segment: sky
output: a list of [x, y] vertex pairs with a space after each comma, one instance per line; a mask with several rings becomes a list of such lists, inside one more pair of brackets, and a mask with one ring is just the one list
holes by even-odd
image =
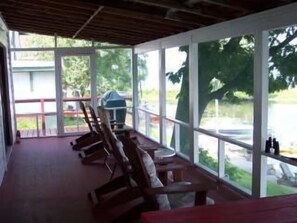
[[[159, 79], [158, 75], [159, 69], [159, 55], [158, 51], [152, 51], [148, 53], [147, 54], [147, 60], [148, 76], [145, 82], [143, 82], [143, 87], [147, 88], [151, 88], [158, 89], [159, 87]], [[179, 52], [179, 47], [175, 47], [167, 49], [166, 48], [165, 55], [165, 60], [166, 72], [175, 72], [179, 69], [186, 58], [186, 53], [182, 52]], [[169, 86], [171, 85], [166, 85]]]

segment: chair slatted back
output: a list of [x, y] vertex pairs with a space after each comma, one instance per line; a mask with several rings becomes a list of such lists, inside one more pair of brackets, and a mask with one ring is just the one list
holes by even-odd
[[85, 120], [91, 132], [93, 132], [93, 128], [91, 124], [90, 120], [85, 107], [84, 103], [80, 101], [79, 103], [80, 107], [83, 112]]
[[90, 104], [89, 108], [90, 114], [93, 120], [93, 124], [95, 129], [98, 134], [100, 134], [101, 131], [99, 123], [95, 112], [92, 106]]
[[285, 180], [286, 179], [291, 179], [289, 178], [293, 179], [294, 177], [294, 176], [290, 169], [289, 170], [289, 166], [285, 163], [280, 163], [280, 167], [283, 172]]
[[101, 123], [105, 123], [108, 128], [112, 129], [111, 124], [110, 115], [109, 111], [104, 108], [105, 107], [99, 106], [98, 109], [98, 113]]
[[[113, 154], [113, 144], [112, 146], [111, 142], [104, 132], [102, 130], [98, 121], [95, 111], [92, 106], [89, 106], [89, 108], [92, 119], [94, 119], [94, 120], [93, 124], [96, 132], [101, 138], [103, 142], [104, 146], [106, 150], [109, 154]], [[102, 123], [101, 124], [102, 126]]]
[[[101, 127], [103, 135], [106, 145], [107, 146], [109, 147], [108, 150], [111, 151], [116, 160], [117, 164], [120, 168], [122, 172], [123, 175], [127, 177], [127, 181], [130, 186], [130, 182], [128, 179], [130, 176], [129, 167], [129, 163], [125, 160], [124, 159], [123, 155], [120, 150], [119, 145], [118, 147], [119, 142], [116, 141], [118, 140], [111, 130], [105, 123], [101, 123]], [[125, 141], [129, 140], [128, 136], [124, 135], [124, 134], [116, 136], [119, 138], [120, 142], [123, 142], [123, 146], [127, 145], [126, 144]]]
[[124, 147], [125, 153], [127, 156], [129, 160], [129, 162], [132, 168], [132, 177], [142, 192], [144, 200], [145, 200], [145, 206], [150, 210], [158, 210], [159, 206], [157, 201], [156, 196], [148, 194], [145, 190], [151, 188], [151, 184], [149, 176], [142, 158], [141, 150], [136, 143], [132, 140], [127, 140]]

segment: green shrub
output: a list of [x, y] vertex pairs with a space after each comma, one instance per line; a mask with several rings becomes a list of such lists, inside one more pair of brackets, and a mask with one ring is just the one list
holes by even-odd
[[[225, 161], [225, 172], [231, 181], [235, 182], [240, 186], [251, 190], [252, 185], [252, 177], [251, 173], [233, 165], [227, 158]], [[278, 183], [271, 181], [267, 181], [267, 196], [273, 196], [289, 194], [297, 193], [297, 188], [293, 188], [288, 186], [278, 184]], [[202, 165], [206, 166], [215, 171], [219, 170], [218, 169], [218, 163], [215, 159], [208, 155], [208, 151], [200, 148], [200, 152], [199, 161]]]

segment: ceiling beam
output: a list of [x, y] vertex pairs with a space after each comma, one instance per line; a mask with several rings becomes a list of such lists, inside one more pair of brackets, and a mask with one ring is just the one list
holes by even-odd
[[25, 20], [29, 21], [33, 24], [32, 25], [36, 22], [42, 21], [43, 22], [51, 24], [52, 23], [57, 23], [57, 25], [66, 25], [75, 30], [80, 26], [80, 23], [78, 22], [73, 22], [70, 20], [65, 19], [61, 18], [54, 18], [50, 16], [46, 15], [42, 17], [41, 18], [39, 14], [29, 14], [25, 12], [21, 13], [15, 13], [11, 11], [2, 11], [2, 14], [9, 20], [18, 20], [21, 24], [22, 20]]
[[13, 30], [19, 31], [18, 28], [23, 27], [29, 28], [27, 29], [30, 31], [25, 31], [23, 28], [22, 31], [29, 32], [37, 33], [42, 34], [40, 31], [44, 32], [49, 33], [52, 35], [54, 35], [57, 33], [62, 33], [63, 31], [64, 36], [66, 33], [69, 38], [73, 32], [74, 31], [65, 29], [65, 27], [61, 26], [56, 26], [55, 24], [49, 25], [50, 24], [45, 24], [42, 22], [41, 22], [34, 24], [34, 28], [32, 25], [30, 22], [31, 21], [23, 21], [22, 23], [18, 23], [20, 22], [14, 20], [10, 20], [7, 24], [10, 29]]
[[101, 10], [105, 7], [104, 6], [100, 6], [94, 13], [95, 14], [92, 14], [88, 20], [78, 29], [72, 37], [72, 38], [76, 38], [77, 35], [91, 22], [100, 11], [103, 11]]
[[[224, 21], [224, 19], [219, 17], [219, 15], [215, 16], [200, 13], [199, 10], [193, 10], [182, 5], [176, 3], [176, 1], [170, 1], [172, 5], [173, 6], [169, 6], [166, 4], [162, 4], [161, 5], [162, 1], [156, 0], [151, 0], [157, 4], [155, 4], [149, 3], [151, 4], [145, 4], [146, 3], [148, 3], [146, 1], [138, 0], [121, 0], [123, 1], [115, 0], [73, 0], [76, 2], [86, 3], [93, 4], [98, 6], [101, 5], [103, 6], [121, 10], [127, 14], [131, 12], [136, 12], [140, 13], [144, 16], [150, 17], [152, 16], [156, 16], [163, 19], [170, 19], [172, 18], [167, 18], [168, 10], [171, 9], [178, 9], [178, 11], [181, 11], [197, 15], [200, 15], [201, 17], [210, 18], [217, 20], [218, 22], [223, 21]], [[73, 1], [69, 0], [63, 0], [64, 4], [65, 2], [69, 3]], [[176, 21], [180, 21], [181, 20], [175, 17]], [[147, 6], [145, 7], [144, 8], [144, 4]]]
[[79, 20], [85, 21], [88, 17], [88, 15], [84, 15], [76, 13], [64, 11], [62, 10], [43, 10], [42, 8], [34, 7], [27, 7], [10, 5], [0, 2], [0, 8], [2, 12], [11, 12], [16, 14], [27, 14], [28, 16], [33, 15], [38, 15], [42, 18], [43, 17], [49, 16], [53, 19], [58, 19], [60, 18], [64, 20], [68, 20], [74, 22], [76, 22], [76, 20], [81, 21]]
[[143, 23], [152, 23], [158, 25], [156, 26], [163, 25], [164, 25], [177, 28], [191, 29], [199, 27], [196, 25], [186, 23], [186, 22], [181, 21], [164, 19], [163, 16], [161, 19], [159, 16], [143, 14], [139, 12], [132, 12], [126, 13], [125, 11], [118, 9], [109, 7], [105, 7], [104, 12], [105, 13], [112, 15], [116, 15], [120, 16], [124, 18], [129, 18], [135, 20], [141, 21]]
[[225, 8], [231, 9], [232, 10], [239, 11], [245, 13], [249, 12], [250, 10], [243, 7], [241, 5], [226, 3], [226, 1], [207, 0], [206, 0], [188, 0], [184, 3], [190, 7], [195, 7], [196, 4], [203, 3], [207, 3], [211, 5], [219, 6]]
[[[20, 24], [14, 21], [10, 21], [7, 26], [13, 27], [12, 31], [13, 30], [23, 31], [28, 32], [44, 34], [49, 35], [54, 35], [56, 34], [61, 37], [65, 37], [67, 38], [71, 37], [71, 36], [73, 32], [71, 31], [66, 30], [65, 27], [58, 27], [54, 25], [49, 26], [46, 24], [39, 23], [38, 25], [36, 24], [33, 28], [30, 22], [26, 21], [23, 22], [25, 23]], [[134, 42], [141, 42], [146, 40], [143, 38], [138, 37], [134, 36], [128, 36], [108, 30], [103, 30], [101, 31], [94, 32], [88, 33], [81, 33], [80, 38], [89, 40], [93, 40], [93, 39], [99, 42], [103, 39], [105, 40], [103, 41], [111, 42], [112, 39], [121, 39], [121, 41], [117, 41], [118, 44], [122, 44], [124, 42], [130, 45]], [[110, 40], [103, 38], [101, 38], [105, 36], [109, 36]], [[57, 32], [51, 31], [49, 30], [54, 30]], [[95, 38], [90, 38], [90, 36], [94, 37]], [[116, 37], [117, 38], [112, 38], [112, 37]], [[55, 29], [53, 28], [56, 27]]]
[[182, 28], [176, 29], [178, 28], [173, 28], [165, 24], [159, 25], [155, 25], [149, 22], [145, 23], [136, 20], [136, 21], [130, 18], [126, 18], [126, 19], [120, 16], [115, 16], [105, 15], [103, 14], [98, 17], [92, 21], [91, 26], [94, 25], [94, 26], [102, 24], [107, 25], [111, 28], [116, 27], [120, 27], [123, 29], [128, 30], [132, 30], [132, 32], [136, 31], [141, 32], [147, 32], [162, 33], [166, 34], [167, 33], [173, 33], [177, 31], [175, 30], [186, 30]]
[[1, 4], [2, 2], [6, 2], [10, 7], [21, 7], [25, 9], [26, 8], [33, 8], [38, 9], [44, 11], [57, 11], [83, 15], [89, 15], [93, 13], [98, 7], [94, 6], [86, 8], [79, 7], [79, 5], [77, 4], [69, 4], [67, 5], [56, 2], [54, 3], [42, 0], [1, 0]]
[[219, 14], [215, 16], [216, 15], [211, 15], [207, 13], [200, 13], [202, 12], [198, 9], [193, 9], [184, 4], [181, 4], [181, 3], [177, 1], [159, 0], [125, 0], [123, 1], [130, 2], [134, 2], [139, 3], [144, 5], [157, 7], [164, 8], [167, 10], [182, 12], [196, 15], [207, 18], [214, 19], [218, 21], [224, 21], [224, 19], [222, 18], [220, 18]]
[[137, 36], [142, 37], [151, 36], [155, 38], [158, 38], [158, 36], [162, 35], [168, 35], [168, 33], [160, 32], [157, 31], [152, 29], [140, 30], [135, 27], [134, 29], [129, 30], [124, 27], [119, 26], [115, 26], [111, 28], [110, 27], [108, 24], [97, 24], [95, 25], [91, 25], [87, 27], [84, 31], [95, 32], [98, 30], [103, 30], [107, 31], [109, 30], [124, 33], [122, 34], [126, 34], [130, 36]]
[[[106, 32], [111, 32], [114, 34], [118, 33], [118, 35], [122, 35], [123, 37], [131, 39], [131, 37], [138, 37], [142, 39], [153, 38], [157, 39], [160, 35], [165, 36], [169, 35], [169, 32], [158, 32], [157, 29], [150, 28], [150, 29], [141, 28], [140, 24], [137, 26], [132, 26], [128, 24], [124, 26], [120, 24], [114, 25], [112, 27], [112, 22], [103, 24], [94, 22], [95, 26], [91, 24], [82, 31], [83, 36], [86, 32], [95, 34], [99, 31], [102, 32], [102, 31]], [[67, 37], [71, 38], [75, 30], [72, 23], [62, 23], [58, 21], [50, 19], [37, 19], [40, 17], [32, 16], [30, 17], [19, 14], [16, 15], [12, 13], [9, 14], [5, 14], [9, 19], [10, 23], [8, 25], [12, 23], [16, 24], [25, 25], [34, 27], [38, 27], [39, 32], [42, 28], [44, 31], [51, 30], [51, 34], [56, 33], [59, 35], [65, 36], [65, 32], [67, 32]], [[96, 35], [92, 35], [92, 39], [96, 37]], [[10, 27], [8, 28], [15, 29], [14, 27]], [[76, 36], [81, 38], [81, 35]], [[131, 30], [127, 29], [131, 27]], [[69, 33], [73, 33], [70, 36]]]
[[[105, 34], [106, 35], [98, 36], [97, 35], [97, 39], [93, 39], [99, 42], [106, 42], [118, 44], [132, 45], [136, 42], [141, 42], [141, 40], [132, 38], [130, 39], [125, 39], [118, 37], [114, 37], [113, 35], [109, 35]], [[24, 32], [41, 33], [44, 35], [54, 35], [53, 33], [42, 29], [41, 30], [37, 29], [32, 29], [32, 26], [28, 25], [20, 25], [18, 24], [15, 26], [17, 31]], [[59, 36], [62, 37], [68, 38], [71, 34], [66, 32], [63, 34]], [[92, 40], [86, 35], [82, 35], [81, 38], [88, 40]], [[66, 33], [66, 35], [64, 34]]]
[[262, 1], [256, 0], [243, 1], [237, 0], [226, 0], [222, 1], [208, 0], [193, 0], [193, 2], [203, 2], [207, 3], [221, 6], [227, 8], [232, 8], [236, 10], [240, 10], [244, 11], [244, 9], [246, 13], [250, 13], [255, 12], [269, 8], [271, 8], [271, 6], [276, 4], [279, 5], [280, 0], [260, 0]]

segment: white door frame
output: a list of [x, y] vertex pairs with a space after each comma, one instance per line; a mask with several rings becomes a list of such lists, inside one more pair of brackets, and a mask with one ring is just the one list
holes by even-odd
[[59, 136], [63, 136], [76, 134], [78, 133], [72, 133], [72, 134], [64, 132], [63, 111], [63, 104], [62, 100], [63, 96], [62, 89], [62, 79], [61, 81], [62, 70], [61, 61], [62, 57], [69, 56], [89, 56], [90, 58], [90, 66], [91, 88], [91, 102], [92, 106], [97, 106], [97, 102], [96, 98], [97, 94], [96, 89], [96, 58], [95, 49], [91, 48], [65, 48], [61, 49], [56, 49], [55, 52], [55, 64], [56, 86], [56, 97], [57, 119], [57, 135]]

